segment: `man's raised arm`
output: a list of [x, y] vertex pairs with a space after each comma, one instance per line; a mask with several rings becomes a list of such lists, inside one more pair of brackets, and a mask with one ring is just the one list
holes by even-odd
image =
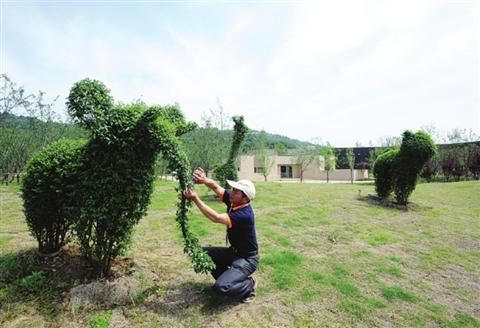
[[203, 169], [202, 168], [198, 168], [194, 170], [193, 175], [194, 180], [196, 184], [203, 184], [213, 191], [221, 201], [225, 190], [225, 189], [219, 185], [216, 181], [207, 177]]

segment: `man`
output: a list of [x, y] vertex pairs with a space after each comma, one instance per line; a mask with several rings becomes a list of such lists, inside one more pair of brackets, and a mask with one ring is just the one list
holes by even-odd
[[245, 303], [251, 303], [255, 298], [256, 281], [250, 276], [257, 268], [259, 260], [253, 209], [250, 203], [255, 197], [255, 185], [250, 181], [244, 179], [237, 182], [226, 180], [233, 189], [230, 193], [213, 180], [207, 177], [203, 169], [197, 168], [193, 174], [195, 183], [205, 185], [215, 193], [227, 206], [227, 212], [220, 214], [204, 203], [199, 197], [197, 193], [189, 189], [184, 190], [184, 195], [193, 201], [204, 215], [213, 222], [223, 224], [227, 227], [227, 236], [231, 247], [204, 247], [206, 251], [216, 265], [215, 269], [211, 272], [216, 281], [213, 288], [218, 294], [231, 296], [238, 299]]

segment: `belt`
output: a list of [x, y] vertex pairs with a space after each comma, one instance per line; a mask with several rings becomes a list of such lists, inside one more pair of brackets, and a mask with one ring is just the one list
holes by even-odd
[[236, 255], [239, 255], [241, 257], [249, 257], [258, 255], [258, 251], [257, 250], [246, 252], [241, 252], [236, 249], [233, 247], [231, 247]]

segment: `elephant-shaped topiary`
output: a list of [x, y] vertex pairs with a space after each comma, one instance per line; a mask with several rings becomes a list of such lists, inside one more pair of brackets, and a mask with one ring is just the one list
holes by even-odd
[[387, 198], [393, 190], [396, 200], [399, 204], [406, 205], [409, 197], [414, 190], [420, 174], [424, 165], [436, 154], [436, 146], [429, 135], [421, 131], [414, 133], [407, 130], [403, 134], [402, 142], [399, 148], [390, 149], [378, 156], [373, 166], [373, 173], [375, 177], [375, 185], [377, 193], [380, 198]]
[[191, 187], [189, 163], [178, 137], [196, 127], [194, 123], [186, 122], [178, 106], [147, 106], [141, 103], [115, 105], [108, 89], [100, 81], [85, 79], [74, 84], [68, 97], [67, 108], [71, 117], [90, 132], [91, 138], [87, 141], [60, 140], [35, 155], [28, 164], [22, 187], [25, 217], [30, 230], [38, 242], [40, 253], [51, 253], [59, 250], [64, 244], [69, 231], [73, 227], [79, 242], [82, 253], [92, 264], [100, 275], [108, 275], [113, 259], [124, 252], [130, 244], [133, 228], [146, 213], [153, 187], [155, 158], [159, 152], [169, 162], [169, 169], [175, 171], [179, 180], [177, 221], [181, 228], [185, 242], [185, 250], [192, 258], [196, 272], [208, 272], [214, 267], [211, 259], [200, 247], [196, 238], [189, 232], [187, 215], [190, 202], [183, 197], [182, 192], [186, 187]]

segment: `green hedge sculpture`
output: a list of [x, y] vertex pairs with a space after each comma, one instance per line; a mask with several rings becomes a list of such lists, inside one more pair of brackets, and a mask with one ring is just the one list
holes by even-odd
[[229, 156], [226, 163], [222, 165], [218, 165], [214, 167], [214, 174], [216, 179], [220, 185], [226, 188], [230, 189], [229, 185], [227, 184], [226, 180], [238, 180], [236, 160], [239, 154], [242, 144], [245, 139], [248, 132], [248, 127], [245, 125], [243, 116], [236, 116], [232, 118], [234, 122], [234, 133], [231, 147], [230, 151]]
[[402, 142], [399, 148], [390, 149], [378, 156], [373, 166], [373, 172], [375, 179], [375, 185], [378, 196], [383, 199], [388, 197], [393, 190], [396, 200], [399, 204], [406, 205], [409, 197], [414, 190], [420, 174], [424, 166], [436, 153], [436, 146], [429, 135], [421, 131], [414, 133], [407, 130], [403, 134]]
[[146, 213], [153, 187], [156, 154], [161, 153], [168, 162], [171, 170], [176, 172], [179, 180], [177, 220], [185, 240], [185, 251], [192, 259], [195, 272], [208, 273], [213, 267], [213, 262], [200, 246], [197, 239], [189, 232], [187, 212], [191, 204], [182, 194], [182, 190], [192, 186], [189, 163], [178, 137], [196, 127], [194, 123], [187, 123], [178, 106], [147, 106], [141, 103], [115, 105], [109, 91], [104, 84], [96, 80], [84, 79], [74, 84], [68, 97], [67, 108], [71, 117], [92, 134], [88, 141], [78, 142], [62, 140], [37, 153], [28, 164], [22, 186], [25, 216], [30, 230], [37, 239], [41, 253], [51, 253], [59, 250], [64, 244], [70, 230], [74, 230], [82, 252], [101, 276], [109, 274], [113, 260], [130, 246], [133, 228]]

